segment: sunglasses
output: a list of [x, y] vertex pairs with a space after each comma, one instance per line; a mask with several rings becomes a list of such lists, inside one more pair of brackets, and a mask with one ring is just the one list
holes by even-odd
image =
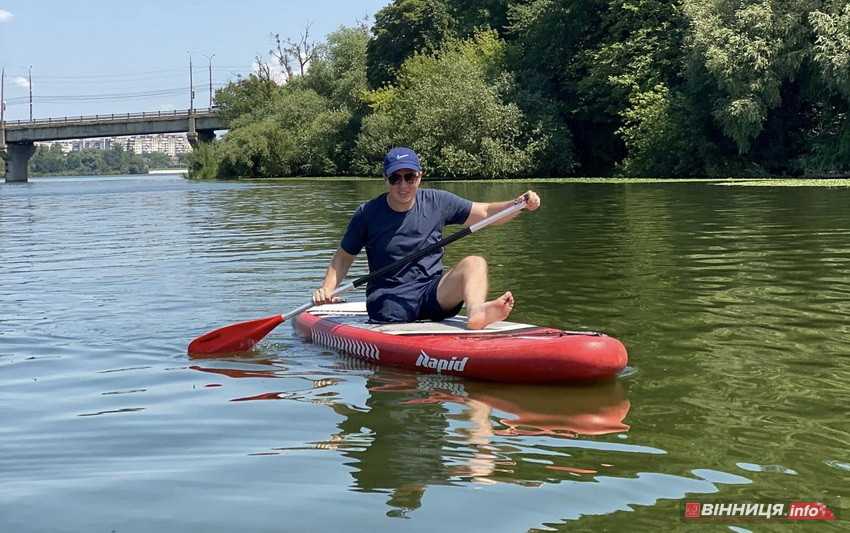
[[390, 185], [396, 185], [402, 178], [409, 184], [414, 184], [419, 176], [418, 172], [411, 171], [403, 174], [399, 173], [394, 173], [390, 175], [387, 179]]

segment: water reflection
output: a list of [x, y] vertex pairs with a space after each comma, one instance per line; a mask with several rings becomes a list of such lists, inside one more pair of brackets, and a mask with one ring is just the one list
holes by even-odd
[[[275, 400], [284, 399], [307, 400], [317, 403], [327, 402], [321, 396], [311, 397], [312, 392], [338, 384], [341, 380], [336, 378], [328, 377], [303, 376], [290, 372], [277, 361], [266, 359], [234, 360], [224, 360], [216, 359], [215, 363], [223, 366], [205, 366], [201, 364], [190, 365], [189, 369], [216, 375], [239, 379], [244, 378], [277, 378], [296, 381], [303, 386], [280, 391], [270, 391], [252, 395], [233, 398], [229, 401], [236, 402], [258, 400]], [[208, 383], [204, 387], [217, 387], [222, 385], [218, 383]], [[268, 369], [255, 367], [258, 365], [273, 367]], [[329, 395], [335, 397], [335, 392]], [[204, 362], [201, 358], [199, 362]]]
[[[226, 366], [222, 367], [205, 366], [198, 364], [190, 366], [191, 369], [232, 378], [274, 378], [282, 375], [286, 369], [278, 367], [273, 360], [265, 359], [251, 359], [244, 358], [240, 359], [228, 360], [224, 359], [220, 360]], [[204, 359], [191, 356], [189, 358], [202, 362]], [[256, 368], [260, 364], [261, 368]], [[267, 366], [272, 368], [263, 368]]]
[[[190, 369], [231, 378], [278, 378], [288, 383], [292, 378], [303, 385], [237, 397], [230, 401], [293, 400], [328, 406], [341, 418], [334, 433], [325, 440], [312, 443], [313, 448], [338, 451], [346, 460], [344, 464], [351, 468], [352, 491], [387, 494], [388, 516], [401, 517], [420, 507], [428, 486], [471, 483], [486, 484], [508, 483], [525, 486], [538, 486], [567, 477], [576, 478], [593, 475], [612, 464], [587, 462], [528, 442], [526, 438], [589, 439], [577, 448], [596, 447], [591, 437], [626, 433], [630, 428], [625, 421], [631, 407], [623, 383], [615, 381], [585, 386], [533, 386], [494, 384], [364, 365], [361, 361], [339, 358], [332, 368], [338, 377], [289, 374], [280, 362], [265, 359], [198, 361]], [[334, 389], [350, 380], [360, 379], [364, 370], [367, 396], [363, 405], [348, 404]], [[286, 449], [278, 448], [257, 453], [265, 455], [283, 453]], [[613, 444], [600, 443], [600, 450]]]
[[550, 386], [510, 385], [457, 380], [450, 377], [430, 374], [414, 375], [380, 370], [370, 380], [369, 389], [373, 396], [383, 393], [402, 393], [418, 397], [402, 402], [409, 405], [434, 403], [438, 404], [453, 403], [462, 405], [489, 421], [492, 416], [498, 428], [493, 430], [493, 435], [544, 435], [570, 437], [581, 435], [601, 435], [628, 431], [629, 426], [623, 422], [630, 408], [622, 382], [614, 381], [583, 386]]
[[512, 386], [460, 380], [431, 375], [416, 375], [380, 370], [367, 379], [368, 399], [363, 407], [334, 403], [331, 408], [344, 419], [338, 424], [339, 432], [323, 445], [338, 448], [350, 460], [355, 491], [388, 493], [387, 505], [391, 507], [390, 516], [400, 516], [421, 506], [427, 486], [469, 482], [490, 484], [505, 482], [536, 485], [544, 482], [554, 469], [575, 473], [595, 473], [594, 469], [549, 464], [549, 472], [541, 476], [529, 476], [518, 449], [510, 442], [517, 437], [544, 435], [571, 438], [582, 435], [601, 435], [627, 431], [630, 427], [623, 422], [630, 408], [623, 386], [618, 382], [586, 387], [544, 387]]

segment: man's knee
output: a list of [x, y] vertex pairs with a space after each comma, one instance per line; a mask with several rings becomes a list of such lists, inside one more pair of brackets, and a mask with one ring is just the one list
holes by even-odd
[[478, 273], [487, 271], [487, 264], [486, 259], [480, 256], [466, 256], [458, 265], [458, 267], [463, 267], [464, 270], [471, 272]]

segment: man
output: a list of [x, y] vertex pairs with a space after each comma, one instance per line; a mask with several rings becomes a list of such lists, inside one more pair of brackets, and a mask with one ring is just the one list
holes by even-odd
[[[338, 249], [331, 261], [321, 287], [314, 292], [313, 302], [318, 305], [337, 301], [329, 296], [344, 278], [357, 254], [366, 246], [370, 271], [374, 271], [442, 239], [442, 228], [448, 224], [472, 225], [514, 204], [520, 199], [491, 203], [472, 202], [446, 191], [419, 188], [423, 174], [417, 154], [410, 148], [400, 147], [389, 150], [384, 159], [384, 174], [387, 192], [361, 205], [355, 212]], [[367, 287], [367, 310], [371, 319], [380, 322], [408, 322], [418, 320], [438, 321], [456, 315], [466, 302], [468, 317], [467, 328], [479, 329], [508, 317], [514, 306], [514, 297], [509, 291], [494, 300], [486, 301], [488, 286], [486, 260], [477, 256], [468, 256], [447, 272], [443, 272], [442, 249], [413, 263], [405, 266], [383, 278], [370, 281]], [[526, 194], [528, 211], [536, 210], [540, 205], [540, 197], [531, 190]], [[503, 224], [513, 216], [498, 222]]]

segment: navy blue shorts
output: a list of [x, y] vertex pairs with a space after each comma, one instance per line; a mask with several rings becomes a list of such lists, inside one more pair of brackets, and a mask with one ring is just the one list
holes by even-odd
[[463, 305], [463, 301], [448, 311], [442, 309], [437, 298], [437, 290], [441, 277], [436, 277], [413, 291], [408, 290], [395, 292], [387, 290], [377, 297], [367, 299], [367, 309], [370, 319], [375, 322], [393, 323], [398, 322], [410, 322], [423, 320], [432, 321], [439, 321], [458, 315]]

